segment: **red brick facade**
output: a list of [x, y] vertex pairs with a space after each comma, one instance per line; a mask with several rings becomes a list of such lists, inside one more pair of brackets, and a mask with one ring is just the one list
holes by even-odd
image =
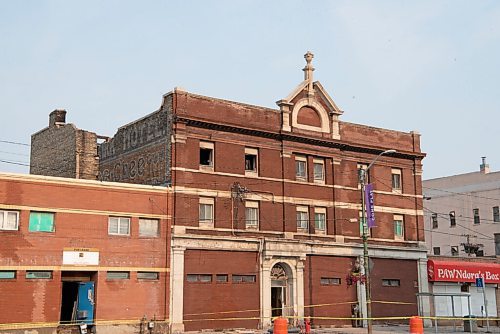
[[[294, 323], [309, 315], [315, 325], [345, 324], [355, 304], [359, 306], [361, 315], [366, 315], [366, 298], [363, 284], [347, 286], [346, 278], [354, 264], [362, 262], [361, 197], [358, 169], [369, 166], [368, 181], [373, 184], [376, 222], [369, 239], [369, 253], [374, 262], [372, 291], [375, 298], [394, 303], [372, 306], [376, 316], [407, 315], [416, 312], [414, 292], [428, 287], [414, 283], [423, 281], [425, 258], [421, 176], [422, 159], [426, 155], [420, 151], [420, 135], [415, 132], [406, 133], [344, 122], [340, 118], [343, 113], [320, 84], [312, 79], [312, 53], [306, 55], [305, 80], [286, 98], [278, 101], [278, 110], [202, 96], [177, 89], [165, 95], [158, 110], [120, 128], [114, 136], [99, 146], [99, 176], [101, 180], [172, 186], [172, 267], [169, 317], [172, 331], [207, 328], [268, 327], [275, 315], [285, 315]], [[233, 281], [233, 276], [252, 281], [239, 284]], [[228, 283], [216, 282], [220, 275], [227, 275]], [[396, 152], [382, 155], [388, 149]]]
[[[150, 319], [164, 320], [168, 318], [169, 296], [169, 261], [170, 227], [168, 217], [168, 192], [166, 188], [138, 186], [92, 181], [80, 181], [62, 178], [0, 174], [0, 212], [18, 213], [17, 224], [0, 228], [0, 270], [3, 274], [0, 284], [0, 319], [1, 329], [8, 328], [11, 323], [40, 323], [44, 326], [57, 326], [66, 311], [62, 305], [64, 282], [92, 281], [95, 285], [95, 320], [119, 324], [124, 320], [133, 319], [136, 323], [145, 315]], [[89, 251], [98, 252], [98, 263], [77, 265], [63, 261], [63, 252], [79, 250], [82, 257]], [[30, 224], [30, 215], [38, 212], [53, 213], [52, 231], [35, 231]], [[108, 225], [110, 217], [125, 217], [130, 219], [129, 232], [122, 235], [109, 235]], [[151, 219], [158, 222], [159, 232], [156, 236], [140, 236], [138, 219]], [[110, 272], [126, 272], [130, 275], [128, 279], [113, 280], [106, 276]], [[136, 277], [138, 272], [158, 273], [158, 279], [147, 280]], [[51, 278], [31, 278], [26, 275], [32, 271], [50, 273]], [[14, 278], [5, 277], [13, 272]]]

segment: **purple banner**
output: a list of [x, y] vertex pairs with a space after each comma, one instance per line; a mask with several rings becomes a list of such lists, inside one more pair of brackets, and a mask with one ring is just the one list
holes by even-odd
[[375, 226], [375, 221], [374, 202], [373, 185], [371, 184], [366, 184], [365, 187], [365, 205], [367, 224], [368, 228], [371, 228]]

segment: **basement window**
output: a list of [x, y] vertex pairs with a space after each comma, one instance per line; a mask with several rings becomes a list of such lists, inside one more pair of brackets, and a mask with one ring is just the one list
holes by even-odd
[[106, 278], [109, 280], [120, 280], [129, 279], [130, 277], [130, 272], [122, 272], [118, 271], [114, 272], [108, 271], [107, 274]]
[[398, 279], [382, 279], [382, 286], [389, 287], [399, 287], [400, 285], [400, 280]]
[[187, 274], [186, 278], [187, 282], [194, 283], [211, 283], [212, 281], [212, 275], [210, 274]]
[[142, 280], [158, 280], [159, 278], [159, 273], [157, 272], [137, 272], [137, 279]]
[[320, 280], [321, 285], [339, 285], [341, 284], [341, 280], [340, 278], [322, 277]]
[[255, 283], [256, 281], [256, 276], [254, 275], [232, 275], [232, 282], [235, 283]]
[[0, 271], [0, 280], [9, 279], [15, 279], [16, 277], [16, 271]]
[[26, 271], [26, 279], [51, 279], [53, 278], [53, 274], [52, 271]]
[[227, 283], [228, 281], [228, 274], [217, 274], [216, 277], [216, 282], [219, 283]]

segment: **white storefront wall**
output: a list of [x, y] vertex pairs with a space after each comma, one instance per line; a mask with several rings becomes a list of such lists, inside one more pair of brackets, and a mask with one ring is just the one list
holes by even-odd
[[[471, 314], [478, 317], [485, 316], [484, 309], [484, 302], [482, 289], [475, 286], [475, 284], [471, 284], [469, 288], [471, 308]], [[443, 316], [441, 317], [453, 316], [453, 312], [451, 298], [450, 296], [436, 296], [435, 299], [434, 305], [436, 316]], [[488, 313], [490, 317], [495, 317], [497, 313], [496, 294], [497, 284], [485, 284], [485, 290], [488, 308]], [[437, 294], [440, 293], [462, 293], [461, 288], [461, 284], [450, 282], [435, 282], [433, 285], [433, 292]], [[454, 314], [456, 316], [465, 316], [469, 314], [467, 297], [461, 297], [453, 296]]]

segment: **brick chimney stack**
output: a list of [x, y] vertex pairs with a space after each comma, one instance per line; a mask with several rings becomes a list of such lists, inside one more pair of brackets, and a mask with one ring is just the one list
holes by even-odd
[[486, 157], [482, 157], [482, 164], [480, 166], [480, 172], [484, 174], [488, 174], [490, 171], [489, 164], [486, 164]]
[[59, 123], [65, 124], [66, 112], [67, 114], [66, 110], [62, 109], [56, 109], [50, 113], [49, 116], [49, 127], [52, 127]]

